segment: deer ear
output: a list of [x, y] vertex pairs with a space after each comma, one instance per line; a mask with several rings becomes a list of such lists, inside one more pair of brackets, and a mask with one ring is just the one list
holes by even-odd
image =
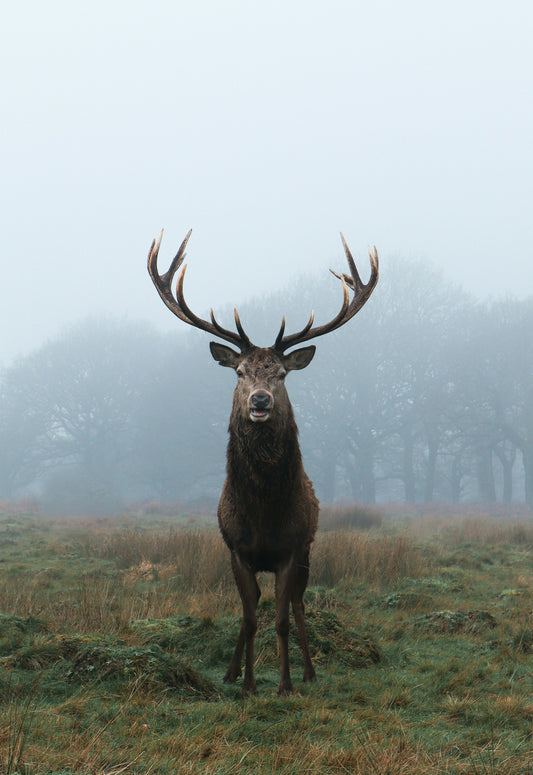
[[230, 367], [235, 369], [242, 358], [242, 354], [226, 346], [216, 342], [210, 342], [210, 350], [213, 357], [221, 366]]
[[299, 370], [308, 366], [314, 356], [316, 349], [317, 348], [313, 345], [296, 350], [284, 356], [284, 365], [287, 371], [294, 370]]

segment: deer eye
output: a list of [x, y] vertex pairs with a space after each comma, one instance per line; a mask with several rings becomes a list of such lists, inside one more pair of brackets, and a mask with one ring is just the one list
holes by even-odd
[[244, 376], [244, 373], [242, 369], [238, 368], [236, 371], [237, 376], [240, 378]]

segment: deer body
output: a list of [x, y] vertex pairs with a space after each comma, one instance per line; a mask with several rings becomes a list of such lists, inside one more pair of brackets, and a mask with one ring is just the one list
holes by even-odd
[[[237, 551], [255, 571], [274, 571], [293, 553], [295, 546], [309, 547], [316, 533], [318, 506], [311, 483], [304, 471], [296, 435], [296, 425], [281, 431], [279, 438], [272, 438], [266, 428], [258, 428], [249, 433], [244, 444], [237, 435], [239, 426], [232, 416], [227, 457], [227, 474], [218, 509], [219, 523], [222, 535], [230, 550]], [[270, 460], [265, 460], [266, 455], [271, 455]]]
[[310, 547], [315, 535], [318, 519], [318, 503], [310, 481], [304, 471], [298, 440], [298, 431], [284, 381], [289, 370], [306, 366], [314, 356], [315, 347], [307, 347], [287, 357], [269, 348], [252, 347], [240, 354], [220, 344], [211, 343], [211, 353], [220, 364], [234, 368], [238, 377], [230, 420], [226, 478], [218, 509], [219, 526], [224, 540], [230, 550], [233, 571], [243, 604], [243, 622], [231, 664], [224, 679], [231, 683], [240, 675], [243, 650], [246, 646], [246, 663], [243, 690], [245, 694], [255, 693], [256, 687], [253, 671], [255, 633], [257, 628], [256, 609], [260, 594], [256, 579], [257, 571], [268, 571], [276, 574], [276, 626], [280, 647], [281, 671], [280, 693], [292, 693], [288, 656], [289, 610], [291, 602], [299, 630], [305, 667], [304, 678], [308, 681], [315, 679], [305, 632], [303, 594], [307, 585]]
[[[340, 311], [330, 323], [313, 328], [313, 313], [304, 328], [295, 334], [285, 335], [284, 319], [274, 345], [268, 348], [257, 347], [250, 342], [235, 311], [236, 333], [221, 327], [211, 311], [211, 322], [199, 318], [188, 308], [183, 295], [184, 266], [179, 276], [175, 297], [171, 288], [172, 279], [183, 261], [190, 231], [166, 274], [158, 275], [157, 258], [161, 237], [154, 241], [148, 259], [149, 272], [163, 301], [181, 320], [238, 346], [239, 352], [217, 342], [210, 342], [211, 353], [219, 364], [233, 369], [237, 377], [229, 426], [226, 477], [218, 508], [218, 520], [223, 539], [230, 550], [232, 570], [242, 603], [243, 618], [235, 650], [224, 680], [233, 683], [241, 673], [242, 656], [245, 651], [244, 695], [256, 693], [254, 670], [254, 643], [257, 626], [256, 609], [261, 593], [255, 576], [259, 571], [275, 573], [276, 623], [281, 665], [280, 695], [293, 692], [289, 666], [288, 643], [290, 606], [297, 625], [304, 664], [304, 681], [313, 681], [316, 677], [310, 656], [306, 633], [303, 597], [309, 576], [309, 554], [318, 524], [318, 501], [303, 467], [295, 419], [284, 381], [290, 371], [306, 368], [314, 356], [315, 346], [308, 346], [285, 354], [286, 349], [340, 327], [363, 306], [375, 286], [378, 276], [377, 252], [370, 253], [372, 272], [369, 283], [363, 286], [347, 245], [343, 240], [351, 275], [338, 276], [343, 285], [343, 303]], [[355, 292], [350, 303], [348, 286]]]

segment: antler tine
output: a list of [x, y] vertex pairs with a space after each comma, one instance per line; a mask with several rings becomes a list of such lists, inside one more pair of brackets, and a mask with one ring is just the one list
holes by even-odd
[[183, 290], [185, 271], [188, 265], [185, 265], [182, 270], [179, 276], [176, 291], [176, 296], [179, 306], [184, 314], [186, 322], [202, 330], [204, 330], [236, 345], [243, 351], [251, 345], [250, 341], [246, 335], [241, 336], [241, 331], [244, 333], [241, 325], [238, 333], [233, 332], [221, 326], [216, 320], [212, 308], [210, 312], [212, 324], [200, 318], [192, 312], [185, 300]]
[[170, 286], [172, 284], [173, 278], [176, 272], [180, 267], [184, 260], [186, 256], [185, 250], [189, 239], [192, 233], [192, 229], [190, 229], [185, 238], [181, 244], [170, 266], [168, 271], [165, 276], [169, 275], [168, 276], [169, 280], [168, 281]]
[[294, 340], [294, 342], [303, 341], [301, 337], [305, 336], [310, 329], [314, 321], [314, 311], [312, 311], [308, 321], [302, 330], [295, 334], [285, 337], [283, 336], [285, 328], [285, 317], [283, 316], [280, 330], [274, 344], [274, 349], [283, 351], [289, 347], [293, 342], [288, 340]]
[[279, 349], [279, 347], [282, 341], [286, 323], [285, 318], [283, 315], [281, 324], [280, 329], [276, 338], [274, 346], [275, 349]]
[[[379, 261], [377, 249], [374, 244], [373, 248], [368, 247], [369, 256], [372, 268], [372, 272], [371, 281], [374, 274], [378, 274], [379, 270]], [[375, 281], [377, 283], [377, 277]]]
[[188, 322], [172, 293], [172, 281], [175, 274], [181, 265], [186, 255], [185, 251], [187, 243], [192, 233], [192, 229], [188, 232], [172, 262], [168, 271], [162, 275], [158, 274], [157, 262], [160, 246], [164, 230], [162, 228], [157, 238], [153, 240], [148, 257], [148, 271], [157, 290], [160, 296], [168, 308], [181, 319]]
[[[309, 323], [299, 332], [295, 334], [284, 336], [284, 320], [277, 338], [274, 347], [282, 352], [289, 347], [333, 331], [346, 323], [359, 311], [369, 298], [378, 280], [379, 268], [378, 254], [375, 247], [369, 251], [371, 267], [371, 275], [367, 285], [363, 284], [352, 256], [344, 237], [341, 232], [341, 237], [351, 275], [345, 273], [341, 275], [334, 271], [330, 270], [342, 283], [343, 297], [341, 308], [335, 317], [328, 323], [321, 326], [312, 327], [313, 317], [312, 313]], [[348, 287], [355, 293], [350, 301]]]
[[[371, 277], [367, 285], [372, 285], [372, 287], [376, 284], [379, 267], [378, 253], [375, 246], [372, 248], [368, 248], [371, 266]], [[352, 290], [356, 290], [356, 284], [353, 277], [343, 273], [343, 276], [347, 284]], [[360, 279], [354, 263], [355, 272], [360, 281]], [[363, 288], [366, 287], [360, 282], [360, 287]], [[331, 270], [337, 277], [339, 277], [339, 275]]]
[[211, 320], [218, 336], [239, 345], [243, 351], [253, 345], [252, 344], [249, 339], [244, 330], [241, 323], [236, 309], [234, 309], [234, 314], [236, 326], [238, 330], [239, 336], [233, 332], [225, 328], [219, 324], [214, 315], [213, 309], [211, 308], [210, 313]]
[[250, 341], [244, 330], [242, 325], [236, 308], [234, 308], [234, 316], [236, 327], [243, 342], [246, 348], [252, 346]]
[[312, 325], [314, 321], [314, 311], [312, 311], [308, 322], [301, 331], [291, 335], [280, 337], [281, 331], [276, 340], [274, 347], [282, 352], [287, 348], [328, 332], [341, 325], [349, 307], [349, 296], [347, 286], [344, 277], [339, 275], [331, 270], [333, 274], [341, 280], [343, 291], [343, 300], [341, 308], [333, 320], [326, 326], [315, 327], [313, 330]]
[[157, 270], [157, 259], [163, 233], [163, 229], [152, 243], [148, 258], [148, 271], [160, 296], [168, 308], [183, 321], [194, 327], [198, 328], [228, 341], [238, 346], [243, 351], [251, 346], [251, 342], [245, 333], [236, 313], [236, 322], [238, 333], [227, 330], [218, 324], [211, 309], [211, 322], [202, 319], [193, 313], [185, 301], [183, 290], [184, 279], [187, 265], [184, 265], [178, 277], [175, 297], [172, 292], [172, 282], [176, 273], [181, 266], [185, 257], [185, 249], [192, 231], [190, 230], [183, 241], [167, 272], [160, 276]]
[[[340, 235], [347, 259], [351, 274], [351, 279], [353, 279], [355, 287], [352, 289], [357, 290], [363, 287], [363, 283], [362, 282], [350, 250], [341, 231]], [[347, 274], [343, 276], [348, 280]]]

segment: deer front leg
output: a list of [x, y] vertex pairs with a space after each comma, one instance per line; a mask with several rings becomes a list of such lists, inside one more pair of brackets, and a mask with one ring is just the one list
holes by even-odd
[[241, 673], [242, 654], [246, 645], [245, 672], [243, 684], [243, 695], [248, 696], [256, 693], [257, 689], [254, 677], [254, 641], [257, 628], [256, 610], [260, 592], [254, 573], [233, 551], [230, 557], [234, 576], [241, 599], [243, 610], [243, 617], [237, 642], [231, 662], [223, 681], [233, 683]]
[[289, 608], [292, 597], [295, 580], [295, 569], [294, 556], [286, 565], [276, 571], [275, 593], [276, 597], [276, 627], [280, 656], [281, 678], [277, 694], [284, 695], [294, 693], [290, 675], [289, 656], [289, 631], [290, 627]]
[[316, 681], [316, 674], [311, 660], [307, 638], [305, 620], [305, 609], [303, 600], [303, 596], [307, 585], [309, 573], [309, 549], [307, 553], [299, 559], [296, 571], [296, 575], [292, 598], [292, 607], [299, 634], [300, 644], [304, 662], [304, 682]]

